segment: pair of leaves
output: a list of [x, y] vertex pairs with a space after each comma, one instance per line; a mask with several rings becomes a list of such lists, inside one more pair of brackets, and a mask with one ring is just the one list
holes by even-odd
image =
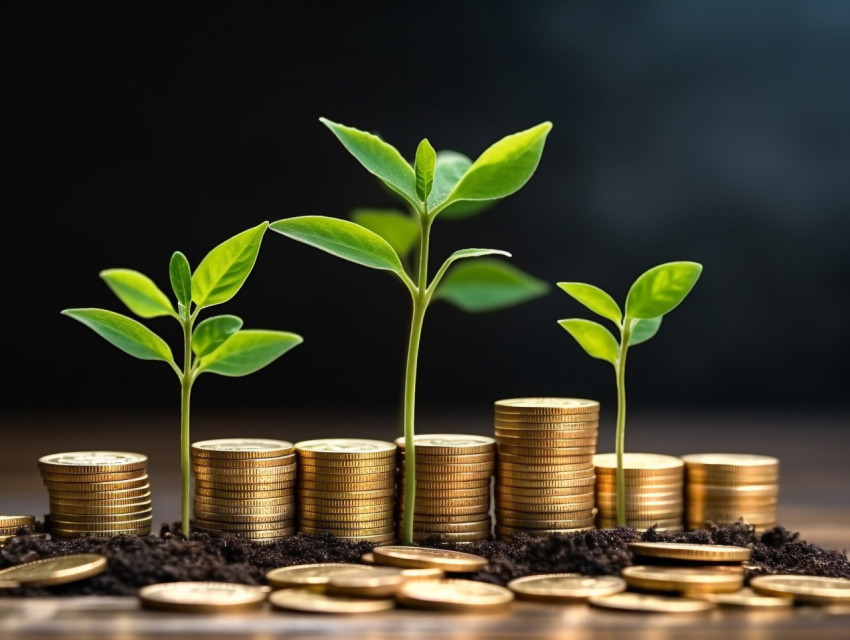
[[[357, 264], [394, 273], [405, 282], [409, 282], [398, 254], [390, 242], [377, 233], [353, 222], [322, 216], [305, 216], [280, 220], [269, 225], [271, 230]], [[543, 294], [548, 289], [544, 283], [501, 261], [493, 260], [481, 260], [456, 266], [441, 280], [435, 295], [469, 312], [482, 312], [513, 305]], [[456, 260], [491, 255], [511, 255], [503, 251], [491, 249], [466, 249], [454, 252], [439, 271], [444, 274]], [[402, 244], [410, 242], [409, 237], [398, 237], [395, 242]], [[418, 230], [413, 242], [418, 238]], [[369, 215], [362, 214], [361, 219]]]
[[[659, 330], [663, 317], [681, 303], [694, 286], [702, 271], [702, 265], [692, 262], [671, 262], [654, 267], [640, 276], [632, 286], [627, 297], [625, 319], [619, 306], [609, 294], [595, 286], [582, 283], [557, 283], [560, 288], [593, 312], [614, 322], [622, 330], [629, 328], [628, 347], [640, 344], [652, 338]], [[610, 332], [599, 323], [581, 319], [567, 319], [558, 321], [562, 327], [569, 332], [589, 355], [616, 365], [622, 347]]]
[[489, 201], [503, 198], [519, 190], [531, 177], [539, 164], [546, 138], [552, 126], [548, 121], [524, 131], [507, 136], [486, 149], [473, 163], [460, 154], [435, 154], [427, 139], [420, 143], [413, 168], [402, 156], [396, 148], [372, 134], [322, 118], [321, 122], [329, 128], [351, 154], [369, 171], [421, 213], [425, 211], [423, 204], [427, 202], [427, 210], [432, 216], [455, 203], [466, 201]]

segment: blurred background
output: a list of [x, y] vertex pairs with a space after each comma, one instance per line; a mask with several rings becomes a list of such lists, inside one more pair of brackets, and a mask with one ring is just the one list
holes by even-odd
[[[319, 115], [380, 134], [411, 160], [419, 139], [475, 157], [498, 138], [548, 119], [554, 123], [539, 170], [523, 190], [474, 219], [436, 224], [433, 267], [457, 247], [480, 246], [510, 250], [517, 266], [546, 281], [575, 280], [595, 283], [622, 301], [634, 277], [655, 264], [683, 258], [704, 263], [704, 274], [687, 301], [670, 315], [655, 339], [631, 353], [627, 382], [634, 411], [750, 412], [807, 416], [848, 410], [850, 278], [850, 3], [835, 1], [586, 2], [357, 3], [113, 3], [109, 2], [27, 3], [5, 8], [6, 108], [6, 210], [3, 227], [4, 313], [3, 412], [164, 412], [176, 422], [180, 388], [166, 364], [135, 361], [58, 312], [65, 307], [124, 308], [97, 276], [103, 268], [126, 267], [143, 271], [169, 292], [167, 266], [172, 251], [181, 249], [194, 265], [217, 243], [259, 222], [306, 214], [347, 217], [352, 207], [397, 205], [318, 121]], [[260, 373], [239, 380], [205, 375], [195, 387], [193, 402], [200, 412], [376, 412], [395, 415], [400, 399], [410, 301], [397, 280], [268, 233], [252, 276], [233, 300], [215, 311], [243, 316], [246, 327], [290, 330], [304, 335], [305, 343]], [[615, 382], [608, 364], [588, 358], [555, 320], [589, 314], [555, 287], [546, 296], [509, 310], [471, 317], [440, 303], [428, 312], [420, 360], [419, 405], [423, 412], [472, 412], [486, 425], [493, 399], [529, 394], [596, 397], [613, 421]], [[146, 322], [179, 352], [180, 329], [170, 318]]]

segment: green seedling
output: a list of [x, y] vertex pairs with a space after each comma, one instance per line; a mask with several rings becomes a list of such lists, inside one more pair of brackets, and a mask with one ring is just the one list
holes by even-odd
[[193, 274], [185, 254], [178, 251], [172, 255], [169, 267], [170, 282], [177, 302], [176, 310], [169, 299], [150, 278], [139, 272], [127, 269], [109, 269], [99, 273], [107, 285], [132, 312], [143, 319], [170, 316], [180, 323], [183, 335], [183, 369], [178, 366], [167, 343], [137, 320], [112, 311], [94, 308], [66, 309], [62, 313], [83, 323], [116, 347], [138, 359], [162, 361], [170, 365], [180, 381], [182, 394], [181, 414], [182, 529], [184, 536], [190, 533], [191, 498], [190, 431], [190, 399], [192, 387], [198, 376], [205, 372], [234, 377], [250, 374], [266, 366], [302, 341], [301, 337], [293, 333], [265, 330], [242, 330], [242, 319], [232, 315], [212, 316], [194, 326], [199, 314], [203, 309], [229, 301], [244, 284], [254, 265], [268, 223], [264, 222], [227, 240], [208, 253]]
[[[547, 122], [504, 138], [487, 149], [474, 162], [462, 154], [450, 151], [436, 152], [426, 138], [418, 145], [413, 164], [406, 161], [397, 149], [370, 133], [321, 119], [351, 154], [386, 187], [406, 203], [410, 213], [374, 210], [355, 212], [358, 223], [321, 216], [308, 216], [285, 219], [270, 224], [272, 230], [357, 264], [389, 272], [398, 277], [410, 293], [412, 309], [404, 390], [404, 433], [407, 455], [402, 542], [412, 544], [415, 495], [414, 418], [418, 352], [426, 309], [432, 301], [442, 299], [468, 312], [484, 312], [517, 304], [543, 294], [547, 289], [546, 284], [491, 256], [511, 257], [508, 252], [491, 249], [462, 249], [450, 255], [429, 281], [429, 251], [431, 227], [437, 218], [461, 218], [479, 213], [490, 204], [519, 190], [530, 178], [537, 168], [551, 124]], [[457, 260], [480, 259], [454, 265]]]
[[614, 323], [619, 331], [620, 337], [619, 343], [607, 328], [596, 322], [576, 318], [557, 321], [590, 356], [611, 363], [615, 369], [618, 403], [615, 446], [617, 462], [616, 485], [616, 507], [617, 523], [622, 526], [626, 525], [625, 508], [625, 490], [623, 460], [626, 411], [625, 370], [628, 349], [652, 338], [659, 330], [663, 317], [680, 304], [694, 286], [702, 271], [702, 265], [694, 262], [671, 262], [654, 267], [643, 274], [634, 282], [627, 296], [624, 314], [611, 296], [595, 286], [574, 282], [559, 282], [559, 287], [590, 310]]

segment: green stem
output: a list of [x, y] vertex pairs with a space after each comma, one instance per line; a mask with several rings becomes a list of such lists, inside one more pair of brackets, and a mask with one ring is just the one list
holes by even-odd
[[621, 343], [620, 352], [616, 366], [617, 391], [618, 407], [617, 414], [615, 447], [617, 464], [616, 477], [616, 511], [617, 525], [626, 526], [626, 504], [625, 477], [623, 463], [626, 410], [625, 375], [626, 360], [629, 340], [631, 335], [631, 328], [627, 320], [621, 333]]
[[417, 276], [418, 286], [412, 293], [412, 315], [405, 378], [404, 407], [405, 468], [405, 484], [402, 532], [402, 543], [409, 545], [413, 543], [413, 531], [416, 487], [414, 429], [417, 367], [419, 346], [425, 313], [428, 305], [429, 297], [427, 290], [428, 260], [431, 221], [426, 214], [420, 217], [422, 225]]
[[181, 525], [182, 533], [187, 537], [190, 533], [191, 503], [191, 471], [190, 448], [190, 398], [194, 374], [191, 367], [191, 360], [192, 352], [191, 347], [192, 327], [195, 316], [190, 316], [181, 321], [183, 326], [184, 334], [184, 369], [181, 378], [181, 432], [180, 436], [181, 444], [181, 477], [182, 481], [181, 502]]

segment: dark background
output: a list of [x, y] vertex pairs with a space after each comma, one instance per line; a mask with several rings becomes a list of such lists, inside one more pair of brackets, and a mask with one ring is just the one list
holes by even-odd
[[[178, 384], [165, 364], [134, 361], [58, 311], [67, 307], [96, 306], [124, 310], [96, 274], [109, 266], [139, 269], [169, 292], [167, 266], [172, 250], [181, 249], [195, 266], [215, 244], [261, 221], [311, 213], [343, 217], [355, 206], [392, 206], [394, 202], [316, 119], [321, 116], [379, 133], [411, 159], [419, 139], [475, 157], [496, 139], [547, 119], [555, 122], [539, 170], [522, 191], [470, 221], [436, 224], [433, 266], [454, 249], [478, 245], [512, 250], [515, 264], [547, 281], [578, 280], [600, 285], [622, 301], [634, 277], [655, 264], [679, 258], [701, 261], [706, 271], [687, 301], [668, 317], [658, 336], [629, 357], [628, 385], [631, 407], [810, 411], [847, 409], [850, 284], [850, 3], [842, 1], [586, 2], [354, 3], [356, 8], [311, 2], [197, 3], [32, 3], [6, 10], [6, 209], [3, 228], [3, 409], [178, 410]], [[408, 295], [390, 275], [357, 267], [269, 232], [252, 276], [237, 297], [214, 311], [241, 315], [248, 326], [301, 332], [307, 342], [263, 371], [240, 380], [205, 375], [195, 387], [193, 406], [214, 409], [395, 409], [399, 404], [408, 317]], [[587, 395], [614, 407], [614, 380], [609, 365], [590, 359], [554, 321], [588, 313], [555, 288], [546, 297], [507, 311], [471, 317], [441, 304], [428, 311], [420, 361], [419, 400], [422, 410], [486, 409], [496, 398], [527, 395]], [[179, 330], [173, 319], [147, 321], [179, 353]]]

